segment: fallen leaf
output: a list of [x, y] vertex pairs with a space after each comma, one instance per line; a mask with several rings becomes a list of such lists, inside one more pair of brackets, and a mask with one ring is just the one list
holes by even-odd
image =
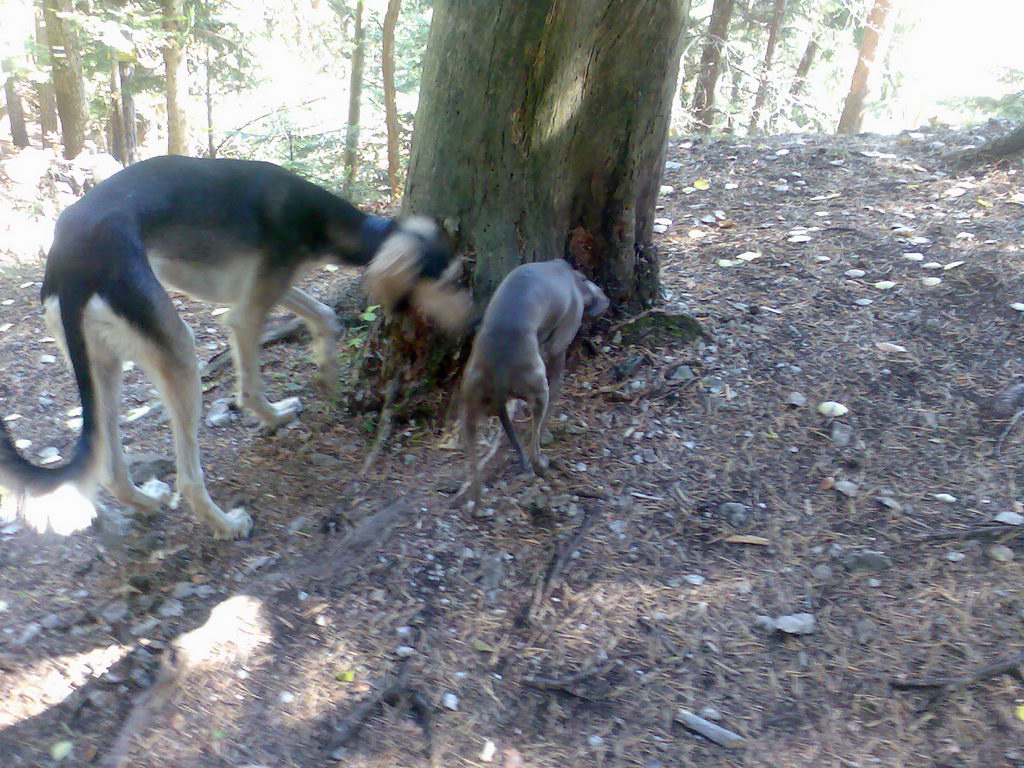
[[472, 643], [474, 650], [481, 652], [487, 652], [491, 653], [496, 652], [495, 648], [484, 641], [479, 639], [475, 639]]
[[710, 183], [707, 179], [699, 178], [694, 181], [692, 185], [695, 189], [702, 190], [706, 190], [710, 188]]
[[906, 348], [900, 345], [889, 342], [876, 342], [876, 347], [883, 352], [898, 353], [907, 352]]
[[54, 743], [51, 747], [50, 752], [51, 758], [55, 761], [61, 761], [68, 757], [71, 754], [73, 747], [72, 741], [65, 740]]

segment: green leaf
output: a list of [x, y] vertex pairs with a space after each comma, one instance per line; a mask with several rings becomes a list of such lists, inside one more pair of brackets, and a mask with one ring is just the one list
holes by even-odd
[[51, 758], [55, 761], [61, 761], [70, 756], [73, 749], [73, 745], [71, 741], [65, 740], [54, 743], [51, 747], [50, 752]]
[[489, 653], [497, 652], [495, 648], [484, 641], [476, 638], [473, 642], [473, 646], [474, 650], [481, 652], [491, 652]]

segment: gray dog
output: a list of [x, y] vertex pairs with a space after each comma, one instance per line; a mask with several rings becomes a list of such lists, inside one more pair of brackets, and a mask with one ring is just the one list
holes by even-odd
[[[479, 417], [497, 415], [526, 473], [544, 473], [548, 461], [540, 455], [539, 444], [542, 428], [550, 407], [560, 392], [567, 348], [579, 329], [584, 311], [591, 316], [601, 315], [608, 307], [610, 302], [601, 289], [561, 259], [522, 265], [506, 276], [489, 303], [465, 370], [462, 387], [464, 437], [471, 468], [470, 496], [476, 509], [480, 503], [480, 471], [476, 450], [476, 430]], [[512, 398], [524, 399], [532, 408], [532, 432], [528, 450], [529, 462], [516, 436], [507, 411], [507, 401]]]

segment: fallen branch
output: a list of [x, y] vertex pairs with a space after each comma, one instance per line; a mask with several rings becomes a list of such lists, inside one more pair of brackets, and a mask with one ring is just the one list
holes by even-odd
[[574, 534], [564, 547], [556, 551], [543, 577], [536, 586], [531, 603], [523, 617], [524, 622], [532, 621], [540, 607], [552, 594], [566, 566], [586, 536], [603, 514], [600, 509], [585, 508], [584, 518]]
[[984, 538], [996, 538], [1008, 535], [1014, 535], [1019, 536], [1024, 535], [1024, 526], [998, 523], [986, 523], [963, 529], [945, 529], [928, 533], [913, 535], [910, 539], [923, 541], [938, 540]]
[[1024, 652], [1019, 655], [992, 663], [968, 675], [957, 677], [942, 677], [918, 679], [892, 679], [889, 684], [894, 688], [911, 690], [935, 688], [939, 689], [916, 711], [922, 712], [932, 708], [952, 693], [986, 679], [1004, 674], [1011, 674], [1019, 679], [1024, 677]]
[[399, 380], [397, 375], [389, 381], [385, 391], [384, 400], [380, 415], [380, 420], [374, 443], [360, 470], [360, 476], [364, 476], [376, 462], [379, 456], [391, 434], [393, 425], [393, 402], [399, 386]]
[[579, 685], [588, 680], [601, 677], [620, 659], [612, 658], [597, 666], [591, 666], [572, 674], [557, 678], [529, 677], [523, 679], [522, 684], [544, 691], [557, 691], [588, 701], [597, 701], [602, 698], [580, 690]]
[[700, 734], [706, 738], [726, 748], [734, 748], [746, 745], [744, 737], [696, 715], [686, 710], [679, 709], [677, 713], [677, 721], [687, 728]]

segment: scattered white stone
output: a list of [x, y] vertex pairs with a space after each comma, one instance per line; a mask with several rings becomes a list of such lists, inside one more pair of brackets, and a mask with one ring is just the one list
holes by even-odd
[[211, 427], [221, 427], [227, 425], [231, 419], [230, 400], [227, 398], [220, 398], [212, 402], [205, 421], [207, 425]]
[[184, 606], [181, 601], [175, 598], [169, 598], [160, 605], [157, 611], [157, 615], [165, 618], [182, 616], [184, 612]]
[[697, 586], [703, 585], [705, 582], [705, 577], [698, 574], [688, 574], [683, 577], [686, 582], [692, 585]]
[[1024, 312], [1024, 303], [1015, 302], [1008, 305], [1013, 309], [1017, 311]]
[[959, 562], [965, 559], [966, 555], [961, 552], [957, 552], [948, 552], [946, 555], [946, 559], [951, 562]]
[[804, 234], [797, 234], [799, 235], [794, 235], [788, 238], [786, 242], [793, 243], [805, 243], [810, 241], [813, 239], [809, 236]]
[[902, 254], [902, 258], [912, 261], [923, 261], [924, 257], [923, 253], [915, 252], [910, 252]]
[[666, 227], [672, 226], [673, 222], [672, 220], [667, 218], [660, 217], [654, 219], [654, 225], [660, 225]]
[[601, 736], [594, 734], [596, 735], [591, 735], [587, 738], [587, 742], [589, 746], [596, 748], [601, 746], [604, 744], [604, 740]]
[[396, 655], [401, 658], [407, 658], [412, 656], [416, 654], [416, 649], [410, 646], [401, 645], [403, 646], [398, 646], [395, 650]]
[[903, 353], [907, 351], [907, 349], [901, 345], [889, 342], [876, 342], [876, 347], [883, 352], [896, 353]]
[[285, 705], [292, 703], [294, 701], [295, 697], [294, 693], [287, 691], [281, 691], [278, 696], [278, 700], [280, 704]]
[[817, 409], [820, 414], [828, 418], [837, 418], [847, 414], [849, 410], [846, 406], [840, 403], [832, 401], [826, 401], [819, 404]]
[[987, 554], [990, 559], [997, 562], [1009, 562], [1013, 560], [1015, 555], [1014, 551], [1007, 546], [1002, 544], [996, 544], [988, 549]]
[[889, 280], [884, 280], [880, 281], [876, 281], [872, 286], [879, 290], [889, 290], [896, 286], [896, 282]]
[[57, 362], [56, 356], [49, 354], [42, 354], [38, 359], [39, 363], [44, 364], [52, 364]]
[[211, 311], [211, 315], [216, 317], [225, 314], [230, 311], [230, 307], [217, 307]]
[[859, 490], [858, 486], [851, 481], [845, 480], [840, 480], [835, 482], [834, 487], [836, 491], [850, 498], [852, 498], [856, 496]]
[[442, 703], [444, 707], [452, 711], [458, 711], [459, 705], [459, 697], [453, 693], [447, 692], [442, 697]]
[[657, 234], [663, 234], [667, 232], [668, 228], [667, 226], [659, 224], [653, 224], [652, 231]]
[[1024, 515], [1011, 511], [1004, 511], [996, 515], [994, 519], [997, 522], [1005, 524], [1019, 526], [1024, 524]]
[[802, 407], [806, 405], [808, 399], [802, 393], [794, 391], [788, 395], [785, 401], [786, 403], [795, 407]]
[[774, 620], [776, 630], [789, 634], [800, 635], [813, 633], [815, 630], [815, 619], [812, 613], [798, 613], [779, 617]]
[[763, 253], [756, 251], [748, 251], [738, 255], [736, 258], [741, 261], [749, 262], [761, 257]]
[[937, 277], [925, 277], [921, 279], [921, 283], [926, 287], [934, 287], [942, 283], [942, 279]]
[[931, 495], [937, 500], [946, 503], [954, 503], [958, 500], [956, 497], [950, 494], [946, 493], [936, 493]]
[[861, 269], [852, 269], [846, 270], [844, 274], [848, 277], [853, 278], [860, 278], [866, 276], [866, 271]]
[[943, 266], [943, 270], [947, 271], [963, 265], [966, 262], [962, 261], [955, 261], [948, 263]]
[[675, 190], [673, 186], [669, 185], [662, 185], [659, 190], [659, 195], [671, 195]]
[[921, 265], [923, 269], [936, 270], [942, 268], [942, 264], [938, 262], [933, 261], [931, 262], [927, 262]]
[[872, 299], [865, 298], [861, 298], [854, 301], [854, 303], [860, 306], [867, 306], [873, 303]]
[[162, 505], [169, 504], [174, 494], [170, 486], [162, 481], [155, 477], [151, 477], [140, 487], [140, 491], [144, 494], [156, 500]]

